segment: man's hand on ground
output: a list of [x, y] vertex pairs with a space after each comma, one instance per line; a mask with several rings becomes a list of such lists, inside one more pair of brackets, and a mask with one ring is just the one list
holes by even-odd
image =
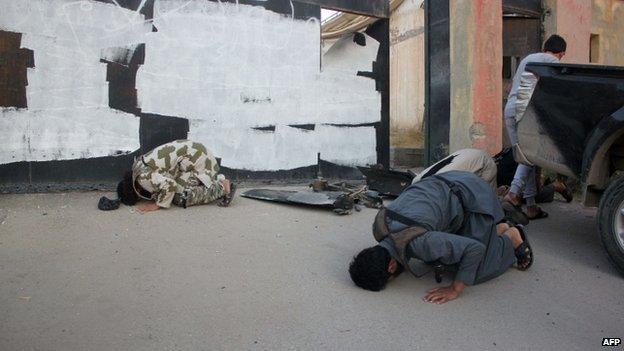
[[454, 291], [451, 286], [448, 287], [436, 288], [429, 290], [427, 294], [424, 299], [426, 301], [432, 303], [441, 304], [455, 299], [459, 296], [459, 292]]
[[431, 303], [442, 304], [455, 299], [458, 297], [465, 286], [463, 283], [456, 281], [451, 286], [445, 287], [430, 289], [427, 293], [423, 300]]
[[151, 202], [141, 203], [137, 205], [137, 209], [139, 213], [144, 214], [148, 212], [150, 212], [158, 210], [160, 208], [155, 202], [149, 201]]

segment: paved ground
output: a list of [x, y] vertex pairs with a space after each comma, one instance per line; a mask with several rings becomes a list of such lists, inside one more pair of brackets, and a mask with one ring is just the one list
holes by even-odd
[[594, 224], [594, 212], [575, 204], [556, 203], [547, 206], [552, 218], [531, 224], [530, 232], [538, 260], [529, 272], [512, 271], [493, 281], [467, 290], [460, 299], [439, 307], [420, 301], [426, 290], [436, 284], [430, 276], [418, 280], [404, 274], [380, 293], [366, 292], [353, 286], [345, 269], [352, 255], [373, 242], [370, 227], [375, 211], [367, 209], [344, 218], [322, 210], [291, 207], [238, 198], [230, 209], [207, 206], [163, 211], [141, 216], [127, 207], [107, 213], [95, 209], [101, 192], [35, 195], [0, 195], [0, 350], [272, 350], [295, 349], [318, 350], [404, 350], [408, 349], [481, 350], [581, 350], [600, 349], [602, 337], [624, 337], [624, 281], [610, 266], [601, 249]]

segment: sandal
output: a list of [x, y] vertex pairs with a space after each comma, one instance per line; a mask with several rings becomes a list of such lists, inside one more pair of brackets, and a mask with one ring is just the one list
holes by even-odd
[[517, 269], [524, 271], [528, 269], [532, 265], [533, 261], [533, 252], [528, 240], [527, 236], [522, 225], [516, 225], [515, 228], [519, 230], [521, 237], [523, 241], [518, 247], [514, 249], [514, 253], [516, 257], [517, 261]]
[[230, 192], [222, 197], [221, 198], [217, 204], [218, 206], [223, 207], [228, 207], [232, 201], [234, 197], [236, 190], [237, 189], [236, 184], [232, 183], [230, 185]]
[[546, 218], [550, 215], [545, 211], [543, 210], [539, 207], [537, 207], [538, 211], [536, 215], [532, 217], [527, 214], [528, 215], [526, 215], [529, 220], [534, 220]]
[[573, 195], [570, 189], [566, 187], [560, 194], [561, 195], [565, 198], [566, 202], [568, 203], [572, 202], [573, 198]]
[[503, 201], [501, 204], [505, 214], [505, 217], [512, 221], [515, 224], [520, 224], [525, 225], [529, 224], [529, 219], [525, 213], [522, 210], [520, 206], [517, 206], [512, 203], [508, 201]]

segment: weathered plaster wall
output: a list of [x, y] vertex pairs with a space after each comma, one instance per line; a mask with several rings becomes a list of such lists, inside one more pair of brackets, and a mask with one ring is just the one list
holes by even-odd
[[[337, 127], [330, 124], [361, 124], [378, 122], [380, 118], [380, 98], [373, 79], [357, 76], [357, 71], [370, 71], [378, 50], [378, 42], [366, 36], [366, 47], [355, 44], [350, 36], [334, 44], [325, 55], [321, 73], [319, 25], [317, 21], [297, 21], [258, 7], [201, 1], [172, 0], [157, 2], [155, 12], [162, 15], [153, 21], [158, 30], [146, 40], [146, 61], [139, 71], [137, 83], [142, 111], [187, 117], [190, 121], [189, 138], [205, 142], [223, 161], [223, 165], [232, 168], [255, 170], [270, 170], [289, 169], [315, 164], [318, 151], [325, 160], [345, 165], [374, 163], [376, 159], [374, 126], [365, 126], [354, 128]], [[316, 124], [314, 131], [290, 126], [300, 124]], [[253, 128], [275, 126], [270, 132]]]
[[502, 0], [457, 0], [450, 2], [450, 40], [451, 62], [451, 111], [450, 152], [463, 148], [471, 147], [483, 149], [493, 154], [499, 151], [502, 146], [502, 81], [501, 77], [502, 67]]
[[592, 0], [544, 0], [544, 7], [547, 13], [544, 19], [544, 27], [545, 31], [544, 40], [554, 33], [560, 35], [565, 39], [568, 44], [566, 54], [562, 62], [569, 63], [589, 63], [589, 57], [590, 37], [592, 29]]
[[[0, 107], [0, 164], [21, 161], [40, 161], [83, 158], [129, 153], [139, 148], [139, 121], [134, 115], [111, 109], [108, 102], [107, 65], [100, 62], [105, 48], [125, 46], [139, 42], [144, 35], [153, 29], [142, 15], [119, 7], [93, 2], [81, 2], [57, 0], [40, 0], [22, 1], [0, 0], [0, 30], [22, 33], [20, 47], [32, 50], [35, 64], [27, 70], [26, 96], [27, 108]], [[8, 62], [11, 57], [4, 56]]]
[[597, 63], [612, 65], [624, 66], [624, 1], [618, 0], [592, 0], [592, 27], [591, 32], [598, 35], [598, 58]]
[[424, 42], [424, 11], [421, 7], [423, 0], [405, 0], [392, 14], [390, 18], [390, 127], [391, 148], [424, 148], [424, 126], [425, 78], [424, 53], [425, 49]]
[[[205, 143], [229, 168], [251, 170], [283, 170], [316, 164], [319, 151], [324, 160], [350, 166], [376, 162], [375, 125], [380, 122], [381, 97], [371, 73], [379, 45], [373, 38], [365, 36], [365, 45], [355, 43], [352, 37], [347, 37], [333, 45], [324, 56], [321, 70], [319, 23], [316, 18], [305, 20], [293, 18], [295, 8], [289, 17], [258, 6], [199, 0], [147, 0], [139, 3], [153, 5], [153, 18], [148, 20], [140, 11], [131, 11], [116, 4], [91, 1], [49, 0], [20, 1], [0, 0], [0, 30], [22, 33], [21, 48], [34, 51], [34, 66], [28, 69], [27, 108], [8, 107], [0, 110], [0, 164], [23, 161], [69, 160], [130, 153], [138, 149], [142, 138], [137, 117], [155, 119], [173, 116], [189, 120], [188, 137]], [[129, 74], [135, 86], [115, 88], [119, 75]], [[137, 104], [119, 108], [113, 98]]]

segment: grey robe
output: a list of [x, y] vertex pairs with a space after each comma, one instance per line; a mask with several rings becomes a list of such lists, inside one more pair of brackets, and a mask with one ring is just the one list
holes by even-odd
[[[427, 262], [439, 261], [447, 265], [457, 265], [458, 269], [455, 279], [469, 285], [477, 284], [501, 275], [516, 261], [512, 244], [508, 236], [499, 236], [496, 232], [496, 224], [503, 220], [504, 214], [499, 202], [488, 183], [472, 173], [460, 171], [452, 171], [426, 178], [410, 186], [394, 201], [387, 208], [415, 221], [429, 231], [415, 239], [409, 245], [407, 251], [408, 256]], [[442, 177], [456, 184], [462, 194], [465, 209], [463, 209], [460, 201], [445, 182], [435, 177]], [[393, 219], [386, 219], [390, 232], [397, 232], [404, 229], [408, 226]], [[387, 248], [392, 245], [385, 240], [380, 244]], [[393, 249], [390, 254], [396, 255]]]

